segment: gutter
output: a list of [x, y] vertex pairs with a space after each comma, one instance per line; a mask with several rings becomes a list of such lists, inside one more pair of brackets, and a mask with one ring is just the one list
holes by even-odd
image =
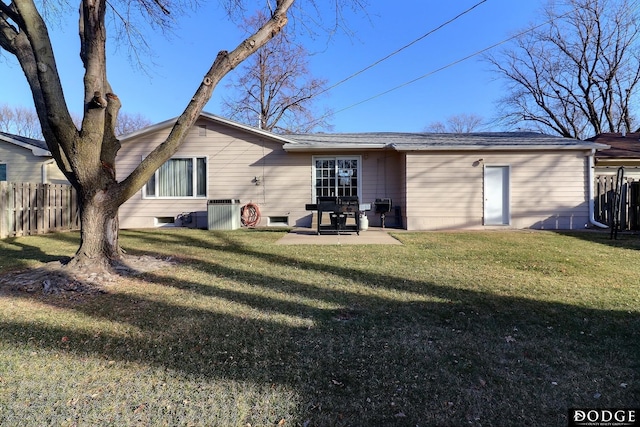
[[589, 198], [589, 221], [591, 225], [602, 228], [609, 228], [609, 226], [601, 223], [595, 220], [594, 185], [594, 174], [595, 164], [594, 166], [595, 149], [592, 149], [590, 154], [588, 157], [588, 176]]
[[368, 143], [364, 144], [350, 143], [322, 143], [318, 144], [298, 143], [287, 143], [283, 145], [283, 149], [288, 152], [309, 152], [330, 151], [334, 152], [343, 151], [377, 150], [389, 148], [389, 145], [380, 143]]
[[[420, 151], [532, 151], [567, 150], [577, 150], [594, 149], [594, 143], [587, 144], [552, 144], [510, 145], [501, 145], [479, 144], [464, 145], [460, 144], [456, 145], [430, 145], [412, 146], [408, 144], [392, 144], [389, 146], [399, 152]], [[598, 144], [598, 148], [602, 145]], [[608, 147], [603, 145], [602, 147]]]

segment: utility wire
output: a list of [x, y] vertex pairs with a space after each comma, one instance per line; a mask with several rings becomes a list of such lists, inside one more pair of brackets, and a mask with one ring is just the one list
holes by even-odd
[[313, 96], [317, 96], [329, 91], [359, 75], [383, 62], [415, 44], [425, 38], [446, 26], [463, 16], [487, 1], [488, 0], [482, 0], [471, 7], [426, 33], [402, 47], [390, 53], [384, 57], [378, 60], [366, 67], [354, 73], [332, 85], [313, 95]]
[[[350, 105], [339, 110], [328, 113], [313, 121], [313, 122], [317, 122], [330, 116], [352, 108], [402, 88], [451, 67], [467, 60], [473, 57], [495, 48], [525, 34], [538, 29], [548, 24], [557, 19], [563, 18], [573, 12], [573, 9], [563, 14], [555, 17], [536, 26], [530, 28], [490, 46], [482, 49], [455, 61], [420, 76], [411, 80]], [[363, 71], [373, 66], [373, 65], [364, 69]], [[360, 73], [358, 73], [348, 78], [350, 78]], [[332, 88], [338, 85], [337, 84], [331, 87]], [[341, 83], [348, 79], [344, 79]]]

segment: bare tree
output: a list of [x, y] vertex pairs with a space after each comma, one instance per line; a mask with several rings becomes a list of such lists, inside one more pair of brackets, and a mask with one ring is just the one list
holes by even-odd
[[486, 58], [505, 82], [508, 94], [499, 102], [500, 116], [508, 125], [516, 127], [532, 123], [539, 131], [552, 132], [568, 138], [583, 138], [604, 132], [632, 131], [634, 117], [631, 108], [631, 100], [640, 79], [640, 52], [638, 48], [638, 38], [640, 33], [638, 9], [627, 0], [569, 0], [561, 10], [553, 1], [543, 12], [548, 24], [535, 27], [516, 38], [515, 47]]
[[[20, 107], [12, 107], [7, 104], [2, 104], [0, 107], [0, 131], [14, 134], [34, 139], [42, 139], [43, 135], [37, 113], [34, 108]], [[151, 121], [147, 118], [140, 114], [129, 114], [120, 110], [117, 118], [115, 132], [118, 136], [127, 134], [151, 125]], [[82, 116], [71, 113], [73, 123], [79, 128], [82, 122]]]
[[469, 133], [477, 131], [483, 124], [483, 119], [480, 115], [463, 113], [461, 114], [453, 115], [447, 118], [445, 122], [437, 121], [430, 123], [425, 129], [426, 132], [442, 133]]
[[[326, 119], [330, 115], [326, 110], [318, 115], [314, 114], [314, 106], [316, 95], [324, 91], [327, 81], [312, 77], [308, 68], [307, 51], [303, 46], [295, 44], [287, 37], [286, 30], [282, 30], [268, 45], [263, 47], [244, 63], [241, 72], [227, 86], [235, 89], [233, 95], [223, 98], [223, 111], [230, 118], [249, 125], [259, 125], [260, 129], [281, 133], [307, 133], [317, 128], [330, 129]], [[245, 22], [246, 31], [253, 32], [268, 19], [264, 14], [258, 14]]]
[[129, 114], [121, 111], [118, 115], [116, 123], [115, 134], [118, 136], [125, 135], [144, 128], [150, 126], [152, 123], [148, 118], [138, 113], [134, 114]]
[[[137, 0], [131, 1], [79, 0], [79, 16], [80, 56], [84, 69], [83, 79], [85, 108], [80, 128], [76, 127], [66, 104], [47, 24], [38, 5], [31, 0], [0, 0], [0, 47], [19, 62], [30, 87], [45, 140], [58, 165], [72, 185], [77, 189], [81, 223], [81, 240], [79, 249], [68, 266], [72, 271], [97, 270], [111, 271], [114, 262], [121, 262], [123, 255], [118, 242], [118, 208], [141, 188], [154, 172], [176, 152], [212, 94], [214, 89], [223, 77], [280, 32], [287, 22], [287, 14], [295, 0], [280, 0], [266, 2], [271, 7], [266, 23], [232, 49], [220, 51], [203, 77], [196, 90], [164, 142], [160, 143], [124, 180], [116, 181], [116, 158], [120, 145], [116, 133], [116, 119], [122, 104], [108, 78], [106, 41], [108, 28], [106, 23], [126, 19], [137, 9], [145, 19], [151, 19], [155, 26], [163, 27], [170, 22], [170, 10], [174, 8], [179, 11], [184, 5], [166, 0]], [[122, 27], [132, 39], [140, 35], [134, 21], [122, 21]], [[230, 10], [241, 10], [242, 0], [228, 0]], [[50, 2], [39, 2], [40, 7]], [[109, 12], [111, 21], [105, 20]]]
[[32, 108], [22, 107], [12, 107], [7, 104], [2, 104], [0, 107], [0, 131], [15, 134], [34, 139], [42, 139], [42, 133], [40, 129], [40, 125], [36, 111]]

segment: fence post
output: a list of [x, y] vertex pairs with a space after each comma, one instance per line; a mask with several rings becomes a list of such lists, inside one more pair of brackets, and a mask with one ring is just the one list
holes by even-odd
[[[610, 224], [612, 220], [609, 207], [612, 201], [612, 194], [615, 189], [615, 176], [609, 175], [597, 175], [595, 178], [595, 186], [596, 190], [594, 196], [596, 220], [604, 224]], [[636, 228], [640, 228], [640, 219], [640, 208], [638, 208], [634, 201], [635, 192], [633, 182], [633, 178], [625, 177], [621, 191], [622, 205], [620, 216], [620, 222], [621, 230], [632, 230]]]
[[5, 181], [0, 181], [0, 239], [3, 239], [8, 236], [8, 218], [9, 214], [8, 209], [8, 202], [7, 198], [8, 194], [8, 183]]

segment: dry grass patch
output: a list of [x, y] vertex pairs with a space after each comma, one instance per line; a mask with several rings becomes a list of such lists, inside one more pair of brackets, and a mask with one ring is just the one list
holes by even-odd
[[[173, 259], [175, 266], [121, 279], [105, 287], [105, 293], [73, 298], [70, 292], [53, 295], [0, 288], [0, 425], [155, 425], [271, 426], [283, 422], [292, 426], [451, 425], [496, 425], [565, 426], [568, 407], [630, 407], [640, 402], [640, 290], [640, 246], [636, 235], [613, 242], [597, 233], [563, 235], [543, 232], [397, 233], [403, 246], [282, 246], [273, 244], [285, 232], [251, 231], [214, 232], [176, 229], [122, 232], [121, 241], [130, 254]], [[0, 242], [4, 258], [0, 271], [29, 267], [74, 254], [78, 238], [75, 234], [30, 237]]]

